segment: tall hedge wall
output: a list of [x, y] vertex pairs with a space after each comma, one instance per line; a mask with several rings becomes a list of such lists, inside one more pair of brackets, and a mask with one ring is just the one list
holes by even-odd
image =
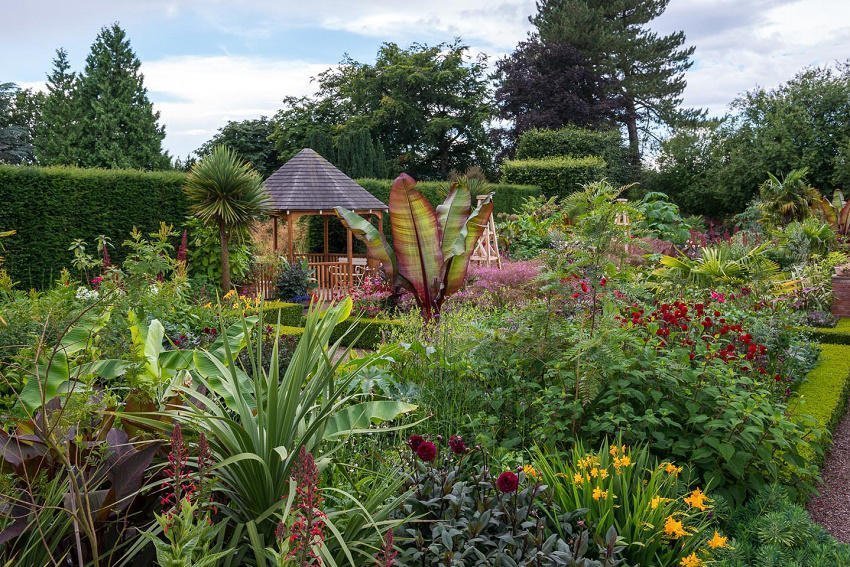
[[[538, 186], [500, 183], [486, 185], [487, 190], [494, 193], [494, 213], [511, 213], [518, 209], [527, 197], [541, 194], [541, 190]], [[448, 187], [447, 182], [423, 181], [417, 183], [416, 188], [435, 206], [443, 202], [447, 193]], [[393, 179], [379, 179], [365, 178], [356, 180], [364, 188], [384, 203], [388, 203], [390, 190]], [[329, 225], [329, 246], [332, 251], [340, 251], [345, 249], [345, 232], [341, 225], [338, 221], [332, 220]], [[320, 251], [323, 245], [323, 230], [321, 220], [316, 217], [311, 217], [309, 228], [309, 246], [311, 251]], [[355, 240], [355, 250], [363, 252], [363, 246]], [[385, 231], [389, 234], [389, 220], [385, 218]]]
[[606, 178], [606, 161], [600, 157], [590, 156], [577, 158], [565, 156], [538, 159], [508, 160], [502, 164], [502, 180], [507, 183], [534, 184], [539, 185], [547, 197], [555, 196], [562, 197], [576, 191], [584, 184]]
[[70, 265], [71, 253], [67, 250], [72, 240], [81, 238], [93, 245], [95, 237], [100, 234], [108, 235], [116, 245], [115, 251], [110, 251], [113, 258], [120, 261], [125, 251], [120, 245], [129, 235], [134, 226], [145, 232], [156, 230], [161, 220], [173, 224], [182, 223], [188, 212], [182, 189], [185, 175], [178, 172], [144, 172], [132, 170], [113, 170], [45, 167], [0, 166], [0, 230], [16, 230], [17, 234], [5, 240], [5, 266], [13, 279], [19, 281], [22, 288], [49, 286], [62, 268]]
[[600, 156], [607, 162], [605, 176], [614, 184], [624, 184], [638, 180], [639, 171], [635, 171], [630, 161], [628, 150], [619, 131], [615, 129], [597, 130], [574, 127], [565, 127], [557, 130], [547, 129], [534, 129], [524, 132], [518, 139], [515, 159], [535, 159], [560, 156], [582, 157], [587, 156]]

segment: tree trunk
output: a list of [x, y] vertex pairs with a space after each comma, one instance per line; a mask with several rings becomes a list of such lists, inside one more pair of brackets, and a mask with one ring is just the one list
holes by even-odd
[[229, 259], [229, 236], [222, 223], [219, 226], [221, 246], [221, 287], [224, 294], [231, 290], [231, 283]]
[[625, 96], [625, 121], [628, 133], [629, 143], [629, 155], [631, 163], [635, 168], [640, 168], [640, 154], [639, 139], [637, 125], [637, 114], [634, 102], [630, 97]]

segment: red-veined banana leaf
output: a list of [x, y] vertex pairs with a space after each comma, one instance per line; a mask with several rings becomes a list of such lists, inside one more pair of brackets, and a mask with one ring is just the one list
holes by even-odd
[[422, 308], [426, 319], [430, 318], [432, 311], [439, 309], [438, 305], [444, 274], [444, 256], [442, 250], [442, 231], [437, 214], [430, 202], [415, 188], [415, 181], [408, 175], [400, 174], [391, 187], [389, 202], [391, 229], [399, 274], [413, 286], [417, 300]]
[[839, 234], [846, 234], [850, 233], [850, 201], [847, 201], [843, 206], [838, 216], [837, 223], [837, 230]]
[[470, 214], [471, 208], [471, 197], [469, 189], [465, 183], [461, 184], [456, 182], [452, 184], [450, 192], [443, 203], [436, 208], [443, 235], [441, 248], [445, 259], [451, 256], [454, 245]]
[[[449, 248], [451, 256], [448, 260], [447, 273], [446, 271], [444, 297], [454, 293], [463, 287], [466, 277], [470, 258], [488, 223], [493, 210], [493, 203], [489, 195], [465, 221], [453, 245]], [[444, 242], [444, 251], [447, 246]]]

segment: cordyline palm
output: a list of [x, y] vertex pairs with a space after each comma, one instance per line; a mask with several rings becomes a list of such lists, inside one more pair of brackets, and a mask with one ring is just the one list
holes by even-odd
[[355, 236], [366, 244], [369, 257], [381, 262], [388, 278], [393, 284], [409, 290], [413, 295], [425, 320], [438, 319], [443, 300], [463, 287], [471, 255], [487, 224], [493, 209], [490, 195], [473, 211], [471, 204], [470, 180], [464, 179], [452, 184], [450, 191], [443, 204], [435, 209], [423, 195], [415, 189], [415, 182], [409, 175], [401, 174], [394, 182], [390, 192], [389, 205], [393, 247], [389, 246], [384, 236], [370, 223], [358, 215], [341, 207], [335, 208], [343, 223]]
[[184, 185], [184, 191], [190, 202], [190, 211], [204, 223], [218, 228], [221, 242], [221, 286], [223, 291], [228, 291], [231, 287], [229, 259], [229, 243], [232, 235], [248, 228], [266, 210], [267, 196], [263, 189], [260, 175], [247, 163], [242, 161], [235, 152], [224, 146], [219, 145], [214, 148], [211, 153], [193, 166]]
[[763, 208], [766, 213], [784, 225], [797, 220], [802, 220], [814, 213], [819, 212], [824, 202], [822, 195], [806, 181], [807, 167], [791, 171], [781, 179], [770, 173], [768, 178], [762, 185], [760, 189], [760, 196]]

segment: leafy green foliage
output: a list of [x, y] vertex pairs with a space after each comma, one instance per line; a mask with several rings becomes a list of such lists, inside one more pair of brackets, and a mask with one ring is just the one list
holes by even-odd
[[692, 259], [683, 255], [675, 257], [663, 255], [660, 261], [662, 266], [653, 272], [653, 276], [659, 280], [679, 287], [692, 286], [701, 289], [713, 289], [728, 286], [761, 286], [775, 282], [780, 275], [779, 266], [767, 257], [769, 247], [767, 243], [752, 248], [741, 243], [721, 243], [712, 246], [701, 248], [698, 258]]
[[535, 258], [542, 250], [550, 248], [557, 231], [565, 228], [566, 218], [565, 213], [558, 203], [556, 196], [548, 199], [541, 197], [529, 197], [515, 214], [503, 215], [497, 226], [499, 237], [503, 244], [505, 252], [509, 254], [512, 259], [521, 260]]
[[775, 485], [765, 488], [744, 506], [736, 510], [731, 519], [729, 533], [735, 538], [730, 547], [721, 554], [722, 560], [717, 563], [720, 567], [746, 567], [754, 565], [761, 567], [779, 566], [798, 567], [818, 567], [822, 565], [841, 565], [850, 564], [850, 548], [845, 544], [837, 542], [820, 526], [813, 522], [805, 510], [793, 502], [783, 487]]
[[780, 180], [770, 172], [766, 181], [760, 187], [760, 200], [761, 206], [768, 220], [780, 225], [784, 225], [794, 221], [803, 220], [812, 214], [813, 208], [822, 202], [823, 198], [819, 191], [807, 183], [806, 177], [809, 171], [805, 168], [792, 170]]
[[[68, 243], [75, 239], [91, 242], [99, 235], [105, 235], [113, 242], [122, 242], [134, 227], [144, 233], [155, 231], [163, 221], [178, 226], [187, 215], [187, 204], [181, 190], [185, 175], [171, 172], [145, 173], [140, 171], [0, 166], [0, 226], [16, 230], [16, 234], [5, 240], [7, 250], [5, 266], [12, 278], [25, 288], [33, 287], [46, 288], [57, 278], [62, 267], [69, 266]], [[119, 249], [111, 253], [115, 262], [122, 261], [126, 252]]]
[[19, 89], [12, 83], [0, 83], [0, 164], [6, 163], [13, 164], [31, 163], [34, 159], [32, 141], [32, 122], [36, 108], [34, 107], [35, 99], [31, 99], [31, 93]]
[[[196, 217], [191, 217], [186, 220], [184, 225], [188, 232], [189, 243], [187, 259], [188, 272], [194, 283], [202, 285], [211, 283], [213, 287], [218, 286], [221, 279], [221, 246], [219, 234], [217, 229], [206, 225]], [[241, 282], [250, 273], [253, 257], [253, 252], [248, 234], [239, 234], [228, 243], [231, 274], [232, 279], [237, 282]]]
[[303, 301], [309, 297], [309, 293], [316, 287], [315, 275], [313, 269], [310, 268], [306, 260], [299, 261], [291, 263], [283, 259], [276, 285], [278, 296], [285, 301]]
[[[401, 565], [417, 565], [432, 566], [452, 564], [522, 565], [540, 563], [546, 565], [572, 565], [591, 567], [622, 565], [619, 542], [615, 530], [608, 531], [602, 540], [592, 539], [586, 527], [579, 523], [584, 510], [569, 509], [552, 511], [547, 487], [537, 479], [523, 472], [506, 471], [498, 475], [487, 466], [476, 467], [472, 463], [475, 453], [469, 454], [457, 447], [453, 455], [448, 447], [437, 446], [437, 460], [412, 457], [412, 473], [408, 476], [409, 495], [400, 511], [411, 519], [397, 530], [397, 539], [404, 541], [398, 558]], [[415, 441], [417, 436], [411, 436], [411, 448], [432, 442], [427, 440]], [[518, 485], [503, 484], [502, 479], [512, 476]]]
[[269, 138], [273, 131], [274, 123], [264, 116], [258, 119], [238, 121], [228, 121], [226, 125], [220, 128], [215, 135], [196, 150], [195, 154], [201, 159], [211, 153], [216, 146], [223, 145], [232, 149], [241, 159], [250, 163], [263, 179], [268, 177], [281, 166], [284, 162], [280, 160], [274, 145]]
[[580, 189], [582, 185], [600, 180], [605, 177], [606, 161], [599, 156], [579, 157], [558, 156], [538, 159], [508, 160], [502, 164], [502, 181], [506, 183], [512, 183], [534, 185], [541, 187], [543, 194], [549, 197], [554, 196], [562, 197]]
[[[670, 462], [659, 463], [645, 446], [630, 448], [623, 445], [610, 444], [606, 440], [598, 451], [586, 451], [579, 442], [569, 454], [536, 450], [534, 464], [541, 476], [541, 481], [552, 490], [553, 499], [560, 509], [586, 509], [585, 520], [595, 528], [596, 538], [603, 538], [610, 523], [623, 541], [623, 556], [631, 565], [677, 565], [685, 557], [697, 552], [705, 561], [710, 551], [704, 544], [712, 535], [714, 507], [704, 486], [693, 491], [680, 475], [683, 469]], [[681, 524], [682, 533], [676, 533], [670, 519]]]
[[641, 215], [637, 222], [637, 226], [659, 239], [667, 240], [680, 245], [686, 242], [690, 234], [689, 227], [680, 214], [678, 206], [670, 202], [667, 196], [663, 193], [651, 192], [645, 195], [636, 208]]

